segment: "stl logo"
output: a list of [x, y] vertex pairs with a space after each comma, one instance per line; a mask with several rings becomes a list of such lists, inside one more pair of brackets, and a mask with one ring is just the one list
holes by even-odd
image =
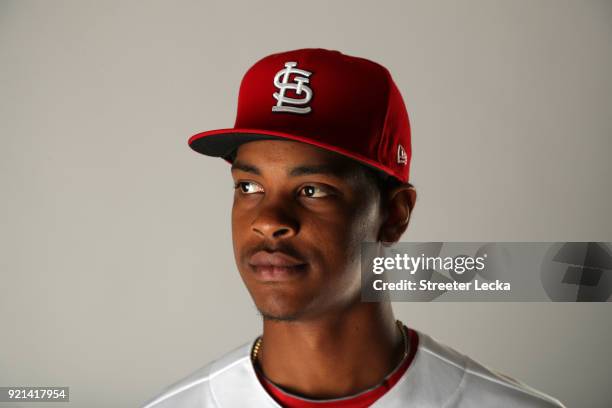
[[[276, 74], [274, 78], [274, 85], [278, 88], [278, 92], [274, 92], [273, 96], [277, 101], [276, 105], [272, 107], [272, 112], [288, 112], [302, 114], [308, 114], [311, 110], [311, 106], [306, 106], [311, 99], [313, 94], [312, 89], [306, 85], [310, 82], [308, 77], [313, 73], [300, 69], [296, 68], [298, 62], [286, 62], [285, 67]], [[305, 95], [301, 98], [294, 98], [285, 95], [286, 89], [293, 89], [296, 95]], [[296, 75], [292, 77], [293, 82], [289, 82], [291, 73]]]

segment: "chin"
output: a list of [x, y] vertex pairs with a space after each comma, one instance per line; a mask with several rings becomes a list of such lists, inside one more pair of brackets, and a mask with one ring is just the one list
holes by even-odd
[[303, 317], [308, 308], [308, 302], [302, 300], [293, 295], [277, 293], [268, 293], [264, 296], [256, 296], [254, 300], [257, 308], [264, 320], [285, 321], [296, 321]]
[[264, 320], [274, 321], [281, 322], [291, 322], [299, 320], [299, 316], [291, 314], [273, 314], [268, 312], [264, 310], [258, 309], [259, 312], [263, 319]]

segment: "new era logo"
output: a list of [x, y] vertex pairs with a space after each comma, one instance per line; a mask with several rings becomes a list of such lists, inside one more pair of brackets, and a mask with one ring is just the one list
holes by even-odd
[[398, 144], [397, 157], [397, 163], [400, 164], [404, 165], [407, 164], [408, 158], [407, 154], [405, 150], [401, 144], [399, 146]]

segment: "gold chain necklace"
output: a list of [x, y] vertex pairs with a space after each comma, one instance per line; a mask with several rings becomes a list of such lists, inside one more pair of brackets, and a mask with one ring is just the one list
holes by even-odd
[[[407, 336], [406, 331], [403, 324], [400, 320], [396, 320], [396, 324], [402, 335], [404, 347], [404, 354], [402, 358], [402, 362], [407, 356], [409, 351], [408, 348], [408, 340]], [[263, 343], [263, 339], [262, 336], [259, 336], [251, 352], [251, 356], [253, 363], [257, 363], [257, 357]]]

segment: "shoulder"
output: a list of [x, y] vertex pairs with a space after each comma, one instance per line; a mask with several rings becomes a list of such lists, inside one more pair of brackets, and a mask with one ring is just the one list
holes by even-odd
[[196, 407], [214, 407], [219, 406], [210, 385], [212, 380], [219, 375], [235, 367], [239, 366], [249, 359], [252, 341], [243, 344], [190, 374], [186, 377], [167, 387], [156, 396], [145, 403], [141, 408], [171, 408]]
[[418, 364], [419, 370], [427, 373], [430, 380], [438, 383], [436, 388], [444, 390], [444, 395], [440, 395], [440, 402], [443, 402], [443, 406], [462, 407], [489, 406], [507, 406], [527, 408], [564, 408], [563, 404], [557, 400], [519, 381], [495, 371], [481, 364], [467, 356], [439, 342], [430, 336], [419, 332]]

